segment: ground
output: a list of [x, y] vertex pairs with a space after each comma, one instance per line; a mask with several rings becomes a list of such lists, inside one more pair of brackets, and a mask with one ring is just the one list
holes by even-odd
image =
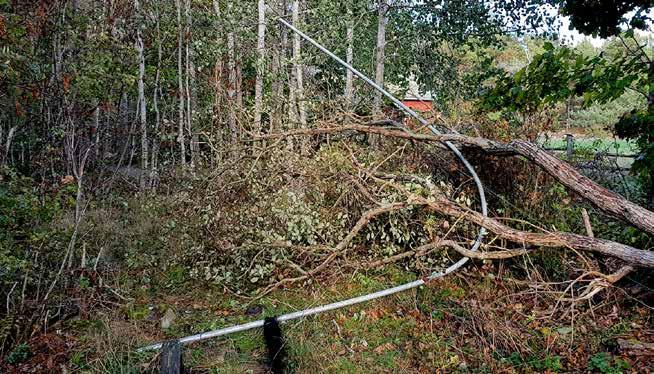
[[[373, 373], [386, 372], [406, 373], [457, 372], [598, 372], [602, 373], [643, 372], [654, 369], [646, 356], [631, 355], [616, 348], [618, 339], [651, 339], [651, 323], [648, 309], [613, 290], [591, 304], [578, 306], [570, 318], [561, 317], [566, 311], [555, 311], [520, 282], [508, 277], [501, 279], [502, 270], [478, 262], [464, 272], [419, 288], [378, 300], [287, 323], [282, 326], [286, 337], [288, 366], [291, 372]], [[75, 318], [44, 335], [62, 342], [50, 348], [49, 357], [68, 356], [68, 369], [74, 372], [105, 372], [116, 373], [157, 371], [157, 353], [137, 353], [134, 349], [145, 344], [255, 320], [265, 316], [278, 315], [375, 291], [412, 280], [416, 276], [394, 266], [383, 272], [358, 272], [351, 276], [338, 276], [302, 287], [278, 291], [260, 300], [238, 297], [221, 288], [194, 287], [193, 282], [175, 283], [175, 275], [149, 282], [148, 286], [137, 288], [132, 301], [120, 310], [108, 309], [89, 318]], [[265, 349], [259, 329], [187, 345], [184, 350], [184, 364], [190, 372], [224, 373], [266, 372]], [[162, 330], [159, 319], [170, 308], [176, 316], [169, 329]]]
[[[90, 259], [101, 258], [99, 269], [79, 268], [70, 272], [60, 303], [69, 302], [78, 308], [16, 347], [4, 358], [0, 372], [17, 373], [29, 372], [122, 373], [158, 372], [158, 352], [137, 352], [139, 347], [359, 296], [415, 280], [448, 255], [434, 252], [424, 260], [408, 260], [370, 270], [363, 267], [369, 259], [385, 258], [407, 247], [405, 236], [441, 235], [458, 224], [435, 216], [398, 215], [374, 221], [370, 232], [363, 231], [345, 260], [302, 283], [292, 284], [257, 299], [262, 288], [294, 272], [286, 266], [265, 268], [277, 254], [302, 256], [276, 247], [269, 241], [259, 245], [246, 242], [282, 236], [305, 246], [324, 241], [332, 245], [353, 226], [368, 196], [360, 195], [360, 187], [345, 178], [352, 172], [350, 147], [366, 147], [350, 141], [344, 151], [332, 139], [332, 145], [321, 148], [309, 159], [290, 160], [282, 154], [263, 161], [254, 156], [221, 181], [215, 172], [171, 180], [167, 194], [138, 195], [116, 192], [110, 201], [93, 204], [85, 217], [81, 239]], [[493, 262], [471, 261], [462, 271], [414, 290], [284, 324], [289, 372], [416, 373], [449, 372], [474, 373], [509, 372], [652, 372], [651, 351], [635, 352], [621, 342], [652, 344], [654, 337], [651, 310], [654, 300], [652, 273], [637, 271], [588, 300], [570, 302], [593, 277], [574, 282], [590, 268], [609, 273], [621, 265], [601, 257], [543, 248], [526, 257]], [[596, 235], [650, 249], [650, 238], [598, 212], [542, 175], [513, 160], [485, 161], [485, 183], [492, 193], [491, 208], [494, 215], [527, 220], [571, 232], [585, 233], [579, 209], [588, 207]], [[191, 373], [266, 372], [266, 351], [260, 329], [190, 344], [184, 348], [184, 364]], [[432, 153], [405, 145], [403, 156], [393, 166], [412, 173], [441, 166], [427, 157]], [[362, 164], [375, 165], [389, 153], [375, 154], [356, 149]], [[392, 238], [384, 241], [366, 234], [383, 232]], [[63, 216], [55, 224], [65, 228], [71, 216]], [[469, 228], [462, 227], [459, 239], [465, 242]], [[258, 255], [263, 245], [268, 251]]]

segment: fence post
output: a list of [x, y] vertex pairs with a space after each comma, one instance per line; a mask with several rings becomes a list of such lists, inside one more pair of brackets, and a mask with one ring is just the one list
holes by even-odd
[[162, 346], [161, 355], [160, 374], [178, 374], [183, 373], [182, 356], [182, 348], [180, 343], [178, 340], [164, 342]]
[[573, 135], [568, 133], [567, 135], [566, 133], [566, 142], [567, 144], [566, 149], [566, 153], [568, 161], [571, 161], [573, 156], [574, 150], [574, 148]]

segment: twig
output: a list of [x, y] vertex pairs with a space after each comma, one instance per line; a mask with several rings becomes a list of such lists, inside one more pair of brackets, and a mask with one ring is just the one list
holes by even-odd
[[347, 344], [346, 340], [342, 336], [340, 327], [337, 322], [333, 319], [332, 320], [332, 321], [336, 329], [338, 335], [343, 344], [350, 353], [355, 353], [353, 349]]
[[588, 212], [585, 208], [582, 208], [582, 211], [581, 211], [584, 224], [586, 230], [587, 236], [593, 238], [595, 237], [593, 231]]
[[318, 266], [312, 270], [308, 271], [304, 275], [293, 278], [285, 278], [268, 287], [256, 297], [260, 298], [280, 287], [286, 284], [298, 282], [309, 278], [322, 271], [334, 260], [338, 257], [343, 255], [346, 251], [348, 246], [357, 234], [374, 218], [382, 214], [403, 209], [407, 207], [407, 203], [401, 202], [386, 205], [368, 210], [362, 215], [353, 228], [343, 240], [335, 247], [333, 252]]

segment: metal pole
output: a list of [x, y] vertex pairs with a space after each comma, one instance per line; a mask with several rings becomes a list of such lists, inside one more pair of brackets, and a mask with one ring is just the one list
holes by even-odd
[[568, 161], [571, 161], [573, 157], [574, 149], [574, 140], [573, 135], [568, 133], [567, 135], [566, 133], [566, 154]]
[[[389, 99], [398, 107], [417, 120], [435, 134], [440, 134], [441, 132], [433, 126], [426, 120], [387, 91], [362, 73], [307, 35], [292, 25], [282, 18], [277, 19], [282, 24], [287, 27], [317, 48], [326, 54], [377, 90]], [[461, 153], [457, 147], [449, 141], [443, 142], [448, 149], [456, 155], [470, 174], [475, 182], [479, 195], [482, 214], [487, 218], [487, 205], [484, 188], [474, 168]], [[472, 250], [478, 249], [486, 233], [485, 229], [481, 227], [476, 241], [473, 246]]]
[[[279, 316], [277, 321], [284, 322], [317, 314], [387, 296], [424, 285], [427, 281], [443, 277], [461, 268], [470, 258], [464, 257], [441, 272], [434, 272], [425, 278], [373, 293], [337, 302]], [[381, 87], [350, 65], [284, 20], [280, 18], [279, 22], [285, 25], [358, 76], [387, 97], [400, 108], [423, 124], [436, 134], [441, 133], [423, 118]], [[253, 329], [263, 327], [264, 319], [186, 337], [179, 339], [180, 345]], [[487, 205], [483, 187], [474, 169], [456, 147], [451, 142], [447, 141], [443, 143], [460, 159], [475, 181], [480, 197], [480, 201], [483, 215], [487, 217]], [[481, 228], [477, 238], [471, 250], [476, 251], [480, 246], [486, 232], [485, 228]], [[139, 351], [156, 350], [161, 348], [163, 343], [159, 343], [140, 348]]]

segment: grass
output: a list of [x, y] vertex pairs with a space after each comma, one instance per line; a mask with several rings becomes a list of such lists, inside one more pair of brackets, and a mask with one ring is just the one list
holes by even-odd
[[[598, 352], [615, 340], [615, 336], [629, 333], [628, 325], [617, 320], [606, 321], [607, 326], [619, 326], [588, 331], [583, 338], [573, 342], [558, 332], [561, 323], [534, 322], [515, 314], [507, 298], [515, 292], [507, 283], [499, 288], [497, 282], [483, 277], [471, 283], [455, 278], [441, 280], [433, 284], [381, 299], [286, 323], [282, 327], [287, 340], [287, 362], [291, 373], [325, 372], [332, 373], [494, 372], [566, 372], [590, 366], [604, 368], [606, 372], [626, 366], [618, 358], [601, 360]], [[69, 327], [76, 329], [79, 344], [72, 354], [71, 364], [84, 372], [133, 372], [156, 371], [157, 357], [152, 353], [135, 355], [135, 348], [152, 342], [233, 325], [356, 296], [415, 279], [415, 274], [390, 266], [383, 272], [360, 273], [290, 290], [278, 290], [263, 299], [248, 302], [218, 288], [195, 288], [179, 284], [180, 293], [171, 297], [166, 289], [135, 302], [131, 310], [126, 308], [102, 322], [97, 320], [79, 321]], [[193, 372], [223, 373], [264, 372], [266, 352], [261, 332], [257, 329], [191, 344], [184, 348], [184, 365]], [[174, 308], [178, 316], [170, 330], [162, 331], [157, 320], [148, 320], [132, 310], [141, 310], [145, 304]], [[521, 344], [500, 347], [504, 336]], [[261, 305], [260, 312], [250, 315], [245, 312], [254, 305]], [[589, 341], [595, 341], [589, 351], [585, 351]], [[529, 298], [512, 302], [528, 303]], [[572, 367], [570, 356], [578, 360]]]
[[[632, 155], [638, 152], [638, 149], [634, 143], [623, 139], [599, 138], [574, 138], [574, 145], [575, 149], [585, 149], [592, 150], [596, 152], [600, 151], [614, 153], [621, 155]], [[565, 149], [567, 145], [567, 141], [564, 139], [550, 139], [542, 144], [545, 148]]]

